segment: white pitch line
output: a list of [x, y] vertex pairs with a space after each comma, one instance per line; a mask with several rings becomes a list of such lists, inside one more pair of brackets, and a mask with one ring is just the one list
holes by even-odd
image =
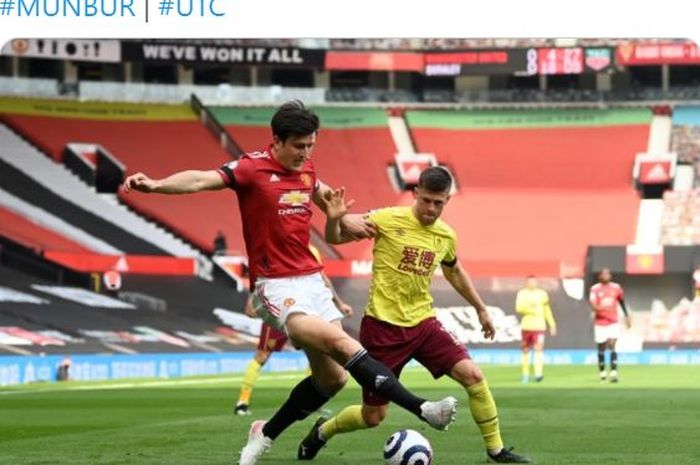
[[[67, 387], [60, 387], [29, 390], [14, 390], [0, 391], [0, 395], [23, 395], [36, 393], [77, 391], [108, 390], [139, 388], [146, 388], [166, 386], [183, 385], [219, 384], [243, 381], [241, 376], [235, 377], [196, 380], [198, 379], [189, 379], [181, 380], [175, 379], [139, 382], [129, 382], [109, 384], [86, 385]], [[296, 379], [300, 378], [300, 374], [269, 374], [260, 378], [258, 383], [263, 383], [267, 381], [291, 379]]]

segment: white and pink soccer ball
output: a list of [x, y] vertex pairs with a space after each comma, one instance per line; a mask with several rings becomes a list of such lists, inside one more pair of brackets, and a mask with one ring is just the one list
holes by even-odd
[[398, 431], [391, 435], [385, 443], [383, 454], [385, 461], [387, 465], [429, 465], [432, 463], [433, 453], [432, 447], [428, 440], [421, 434], [414, 430], [407, 429]]

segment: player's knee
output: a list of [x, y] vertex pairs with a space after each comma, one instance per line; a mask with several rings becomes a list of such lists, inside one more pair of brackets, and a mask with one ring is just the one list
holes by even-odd
[[331, 355], [335, 360], [345, 362], [354, 356], [362, 347], [358, 342], [344, 333], [341, 335], [336, 335], [327, 339], [326, 344]]
[[326, 387], [326, 389], [330, 395], [334, 395], [338, 392], [343, 389], [346, 384], [348, 380], [348, 376], [346, 372], [341, 372], [336, 376], [331, 379]]
[[338, 392], [343, 389], [348, 380], [348, 375], [344, 370], [340, 370], [336, 372], [331, 374], [324, 373], [322, 377], [316, 379], [315, 381], [329, 397], [333, 396]]
[[386, 417], [388, 410], [386, 406], [378, 407], [373, 407], [363, 406], [362, 413], [364, 422], [369, 428], [373, 428], [380, 425]]
[[470, 360], [463, 360], [455, 365], [450, 375], [465, 388], [468, 386], [479, 383], [485, 379], [483, 373], [478, 366]]

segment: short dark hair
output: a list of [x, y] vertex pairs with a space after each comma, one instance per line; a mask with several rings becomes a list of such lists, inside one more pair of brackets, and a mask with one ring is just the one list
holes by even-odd
[[418, 186], [432, 192], [440, 193], [451, 190], [452, 185], [452, 178], [449, 172], [445, 168], [438, 166], [433, 166], [422, 171], [419, 177]]
[[291, 136], [306, 136], [314, 133], [318, 131], [320, 124], [318, 116], [310, 110], [306, 108], [300, 100], [292, 100], [285, 103], [278, 108], [271, 120], [272, 134], [284, 142]]

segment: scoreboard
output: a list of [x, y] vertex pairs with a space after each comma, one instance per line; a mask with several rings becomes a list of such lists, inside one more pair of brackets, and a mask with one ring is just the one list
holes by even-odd
[[584, 53], [582, 48], [577, 47], [571, 48], [542, 48], [538, 49], [538, 62], [539, 74], [547, 75], [566, 74], [578, 74], [584, 72]]

